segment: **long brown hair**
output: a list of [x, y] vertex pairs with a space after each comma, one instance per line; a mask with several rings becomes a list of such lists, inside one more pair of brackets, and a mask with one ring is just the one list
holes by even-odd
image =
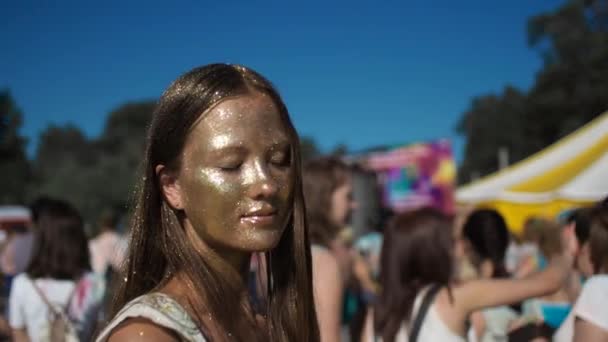
[[462, 233], [463, 237], [467, 239], [471, 246], [478, 262], [485, 260], [489, 260], [493, 266], [493, 271], [492, 278], [505, 278], [509, 276], [505, 266], [504, 261], [510, 238], [507, 226], [501, 214], [495, 210], [491, 209], [478, 209], [469, 215], [463, 227]]
[[329, 247], [330, 242], [336, 237], [342, 227], [338, 227], [331, 220], [330, 216], [332, 205], [331, 201], [334, 191], [347, 182], [349, 178], [350, 171], [347, 165], [336, 157], [323, 157], [309, 161], [305, 165], [303, 171], [304, 195], [306, 203], [306, 214], [309, 227], [309, 232], [311, 243]]
[[[163, 94], [154, 113], [147, 137], [146, 149], [136, 196], [132, 224], [131, 240], [123, 277], [127, 280], [120, 283], [114, 302], [112, 316], [132, 299], [158, 289], [167, 282], [171, 274], [178, 272], [185, 275], [185, 284], [193, 290], [188, 297], [196, 314], [193, 318], [205, 333], [217, 340], [247, 341], [264, 339], [274, 341], [316, 341], [319, 337], [312, 292], [311, 260], [300, 171], [299, 141], [286, 107], [274, 87], [261, 75], [246, 67], [226, 64], [212, 64], [193, 69], [177, 79]], [[250, 306], [239, 301], [238, 290], [228, 281], [221, 270], [215, 269], [205, 256], [196, 252], [174, 212], [164, 200], [154, 168], [161, 163], [177, 170], [180, 166], [180, 156], [191, 128], [204, 112], [226, 98], [258, 92], [268, 95], [278, 108], [292, 144], [292, 153], [295, 172], [292, 216], [277, 246], [266, 253], [266, 271], [267, 287], [264, 328], [260, 329]], [[213, 318], [213, 324], [206, 324], [205, 314]]]
[[428, 208], [395, 216], [385, 231], [384, 240], [381, 255], [380, 285], [382, 289], [376, 304], [374, 314], [375, 331], [387, 342], [393, 341], [402, 324], [410, 319], [415, 299], [419, 292], [428, 285], [435, 284], [448, 286], [453, 272], [452, 254], [453, 246], [451, 225], [449, 220], [437, 210]]
[[27, 274], [32, 278], [50, 278], [60, 280], [76, 280], [91, 270], [87, 237], [84, 230], [83, 221], [77, 210], [70, 204], [62, 200], [46, 199], [44, 205], [44, 209], [36, 219], [37, 224], [32, 258], [26, 270]]

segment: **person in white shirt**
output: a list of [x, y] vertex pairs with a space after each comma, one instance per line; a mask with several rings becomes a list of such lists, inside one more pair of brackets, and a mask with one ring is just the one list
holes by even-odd
[[100, 228], [99, 233], [96, 237], [90, 240], [89, 245], [91, 256], [91, 264], [93, 271], [104, 276], [110, 270], [118, 272], [123, 261], [126, 248], [126, 241], [117, 231], [117, 225], [118, 221], [117, 216], [113, 212], [107, 211], [100, 216], [98, 224]]
[[86, 238], [81, 217], [73, 207], [64, 201], [54, 200], [39, 219], [34, 245], [32, 260], [25, 272], [16, 276], [9, 298], [9, 323], [12, 329], [13, 341], [49, 341], [53, 333], [53, 321], [58, 313], [65, 318], [74, 336], [80, 340], [87, 341], [91, 339], [97, 320], [96, 316], [105, 288], [104, 278], [96, 277], [90, 270], [89, 255]]
[[553, 340], [557, 342], [576, 341], [608, 341], [608, 206], [600, 205], [591, 210], [589, 220], [589, 232], [587, 241], [581, 239], [581, 234], [578, 234], [580, 246], [576, 264], [577, 268], [584, 276], [589, 277], [584, 286], [571, 312], [555, 334]]

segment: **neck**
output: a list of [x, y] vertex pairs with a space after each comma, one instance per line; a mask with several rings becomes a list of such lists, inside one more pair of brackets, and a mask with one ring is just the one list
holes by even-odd
[[251, 253], [214, 248], [207, 249], [212, 253], [212, 258], [208, 258], [216, 269], [221, 270], [223, 274], [229, 275], [230, 279], [235, 276], [242, 287], [246, 290], [247, 281], [250, 265]]
[[[250, 263], [250, 253], [222, 250], [214, 248], [203, 242], [190, 225], [184, 225], [188, 240], [192, 242], [196, 253], [204, 257], [205, 262], [209, 264], [212, 269], [222, 275], [222, 281], [224, 281], [241, 297], [234, 301], [234, 298], [226, 302], [235, 303], [242, 303], [247, 301], [248, 292], [247, 281]], [[193, 317], [200, 316], [191, 301], [194, 297], [194, 304], [198, 300], [205, 300], [193, 289], [191, 281], [195, 281], [190, 275], [185, 273], [185, 270], [179, 270], [170, 276], [168, 282], [163, 285], [160, 291], [168, 294], [180, 302]], [[203, 306], [198, 309], [206, 310]]]

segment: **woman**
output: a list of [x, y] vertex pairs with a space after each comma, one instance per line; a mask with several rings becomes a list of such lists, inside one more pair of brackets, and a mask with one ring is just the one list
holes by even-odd
[[[556, 258], [546, 270], [527, 279], [515, 280], [479, 279], [456, 285], [452, 280], [454, 259], [453, 254], [454, 247], [451, 222], [434, 209], [423, 209], [418, 211], [397, 216], [385, 232], [385, 236], [381, 259], [381, 272], [380, 279], [382, 290], [375, 307], [368, 317], [367, 326], [364, 332], [364, 341], [372, 341], [375, 336], [381, 337], [384, 342], [408, 341], [414, 327], [423, 301], [428, 300], [428, 311], [420, 316], [418, 341], [464, 341], [469, 317], [473, 312], [486, 308], [518, 302], [524, 299], [549, 293], [559, 288], [565, 279], [573, 259], [571, 250], [565, 250], [561, 258]], [[567, 246], [571, 246], [571, 234], [564, 234], [568, 242]]]
[[105, 288], [104, 280], [91, 272], [87, 239], [84, 231], [82, 219], [76, 210], [66, 202], [50, 199], [45, 205], [45, 212], [39, 217], [34, 245], [34, 252], [30, 263], [25, 272], [15, 278], [9, 300], [9, 318], [14, 341], [52, 341], [57, 331], [55, 323], [65, 323], [64, 339], [72, 338], [87, 342], [91, 339], [97, 320], [97, 315]]
[[[510, 238], [506, 224], [503, 218], [497, 211], [490, 209], [477, 209], [470, 214], [463, 225], [462, 236], [467, 258], [474, 267], [478, 279], [497, 279], [509, 277], [504, 261]], [[510, 326], [518, 317], [517, 312], [508, 306], [504, 305], [498, 307], [488, 308], [480, 312], [479, 317], [472, 317], [472, 323], [475, 331], [480, 341], [494, 341], [498, 339], [506, 339]]]
[[118, 231], [118, 215], [110, 210], [105, 210], [100, 216], [98, 220], [99, 233], [89, 242], [89, 246], [93, 271], [104, 276], [105, 274], [108, 279], [110, 274], [119, 271], [123, 258], [126, 242]]
[[[154, 113], [149, 131], [132, 226], [132, 234], [126, 263], [125, 278], [117, 292], [113, 319], [99, 337], [100, 341], [129, 341], [142, 338], [172, 341], [316, 341], [318, 332], [312, 294], [310, 255], [301, 186], [299, 146], [297, 134], [289, 118], [288, 112], [278, 93], [267, 80], [253, 70], [237, 65], [213, 64], [193, 69], [177, 79], [163, 94]], [[247, 289], [247, 279], [251, 253], [265, 251], [266, 297], [262, 312], [254, 312]]]
[[588, 223], [588, 227], [581, 225], [583, 218], [576, 223], [580, 226], [576, 228], [580, 246], [576, 264], [577, 268], [587, 279], [578, 298], [568, 316], [556, 333], [553, 340], [557, 342], [568, 341], [608, 341], [608, 206], [601, 204], [591, 210], [580, 213]]
[[309, 234], [312, 246], [313, 278], [314, 295], [321, 341], [325, 342], [340, 341], [341, 337], [341, 324], [344, 292], [350, 275], [351, 261], [348, 250], [338, 238], [338, 234], [345, 227], [352, 205], [352, 195], [351, 174], [348, 166], [338, 159], [333, 157], [326, 157], [309, 161], [305, 166], [303, 171], [304, 181], [304, 192], [306, 204], [306, 213], [309, 225]]

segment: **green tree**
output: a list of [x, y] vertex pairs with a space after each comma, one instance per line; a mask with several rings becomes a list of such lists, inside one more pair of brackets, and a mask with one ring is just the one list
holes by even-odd
[[79, 129], [71, 125], [61, 126], [50, 125], [41, 135], [34, 164], [36, 168], [36, 184], [32, 188], [32, 197], [43, 194], [67, 199], [76, 205], [87, 219], [93, 223], [102, 210], [109, 208], [126, 210], [133, 189], [136, 172], [143, 154], [146, 128], [150, 119], [155, 104], [151, 101], [124, 104], [109, 114], [102, 134], [96, 139], [87, 138]]
[[26, 139], [19, 133], [22, 123], [22, 114], [13, 99], [8, 90], [0, 91], [0, 175], [0, 203], [7, 204], [13, 204], [24, 203], [26, 196], [26, 189], [30, 174], [29, 164], [25, 153]]
[[342, 157], [348, 154], [348, 147], [346, 144], [340, 143], [341, 144], [336, 145], [330, 153], [330, 155], [338, 157]]
[[569, 0], [555, 11], [534, 16], [528, 21], [528, 39], [530, 47], [538, 51], [544, 62], [542, 69], [538, 72], [534, 84], [528, 92], [523, 92], [508, 86], [503, 93], [498, 95], [493, 94], [475, 97], [460, 121], [456, 131], [466, 136], [465, 157], [459, 171], [460, 182], [468, 181], [471, 174], [483, 175], [496, 171], [498, 167], [497, 153], [500, 147], [508, 148], [511, 162], [515, 162], [532, 154], [551, 144], [580, 127], [608, 109], [608, 20], [608, 0]]
[[300, 139], [300, 146], [301, 156], [303, 163], [316, 157], [320, 156], [320, 151], [314, 139], [303, 135]]
[[467, 137], [464, 154], [464, 159], [461, 165], [459, 174], [462, 182], [469, 181], [472, 175], [490, 173], [497, 169], [498, 151], [502, 148], [508, 148], [511, 160], [518, 160], [526, 156], [527, 151], [525, 133], [522, 129], [525, 121], [525, 94], [512, 87], [506, 87], [502, 94], [481, 96], [472, 100], [470, 107], [461, 119], [457, 128], [458, 132]]

